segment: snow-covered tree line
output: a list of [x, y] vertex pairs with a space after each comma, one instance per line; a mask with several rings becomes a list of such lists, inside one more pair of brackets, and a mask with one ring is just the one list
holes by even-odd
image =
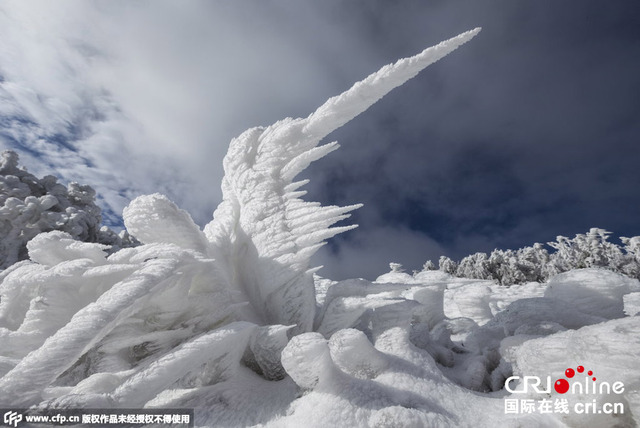
[[[635, 278], [640, 278], [640, 235], [631, 238], [621, 237], [622, 247], [608, 240], [611, 233], [603, 229], [593, 228], [585, 234], [577, 234], [573, 239], [559, 235], [556, 241], [547, 243], [552, 249], [551, 253], [541, 243], [515, 250], [495, 250], [489, 254], [479, 252], [463, 258], [459, 263], [445, 256], [439, 258], [439, 270], [461, 278], [488, 279], [497, 280], [502, 286], [530, 282], [545, 282], [555, 275], [575, 269], [588, 268], [603, 268]], [[433, 262], [427, 261], [422, 270], [436, 270]]]
[[40, 233], [57, 230], [69, 233], [74, 238], [80, 241], [102, 243], [116, 249], [133, 245], [135, 241], [124, 231], [119, 235], [105, 226], [101, 226], [101, 210], [95, 203], [96, 192], [92, 187], [71, 182], [68, 187], [57, 182], [57, 177], [49, 175], [41, 179], [18, 166], [19, 156], [13, 151], [8, 150], [3, 152], [0, 158], [0, 269], [4, 269], [17, 262], [28, 258], [26, 243]]

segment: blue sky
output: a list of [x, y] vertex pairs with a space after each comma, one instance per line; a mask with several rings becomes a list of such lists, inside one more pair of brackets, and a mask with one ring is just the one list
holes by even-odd
[[639, 235], [640, 131], [640, 7], [637, 2], [563, 1], [402, 1], [367, 0], [308, 2], [288, 0], [223, 2], [219, 1], [3, 2], [0, 6], [0, 146], [18, 151], [29, 170], [95, 186], [109, 221], [116, 224], [123, 207], [136, 195], [157, 192], [166, 194], [202, 225], [207, 222], [220, 199], [221, 161], [230, 139], [249, 127], [268, 124], [285, 117], [301, 117], [380, 67], [478, 25], [484, 29], [471, 43], [429, 68], [327, 139], [340, 141], [342, 148], [312, 166], [305, 174], [311, 179], [308, 198], [331, 204], [365, 203], [352, 219], [361, 227], [333, 240], [317, 258], [328, 277], [376, 277], [393, 260], [414, 269], [442, 254], [457, 258], [473, 252], [518, 247], [587, 231], [591, 227], [601, 227], [623, 236]]

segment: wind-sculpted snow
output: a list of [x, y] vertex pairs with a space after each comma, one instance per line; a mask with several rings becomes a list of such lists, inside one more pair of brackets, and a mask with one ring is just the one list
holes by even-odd
[[595, 399], [600, 403], [621, 401], [625, 406], [625, 414], [614, 417], [603, 414], [569, 414], [564, 416], [564, 421], [569, 426], [600, 427], [616, 426], [625, 427], [638, 426], [640, 411], [640, 371], [636, 365], [640, 354], [640, 325], [639, 316], [617, 319], [604, 323], [544, 336], [525, 342], [510, 353], [510, 360], [514, 366], [516, 374], [535, 373], [544, 376], [548, 375], [555, 379], [562, 378], [566, 369], [563, 363], [568, 360], [578, 361], [586, 368], [591, 368], [599, 381], [608, 380], [610, 384], [615, 380], [623, 381], [625, 394], [613, 394], [601, 393], [599, 389], [593, 394], [585, 394], [590, 401]]
[[[116, 250], [108, 245], [75, 241], [75, 236], [60, 230], [41, 233], [26, 244], [29, 258], [0, 272], [0, 407], [69, 408], [195, 408], [196, 426], [217, 427], [271, 426], [276, 427], [486, 427], [637, 426], [639, 408], [639, 281], [602, 269], [575, 270], [553, 277], [548, 284], [528, 283], [504, 287], [494, 281], [457, 278], [426, 265], [425, 271], [409, 275], [392, 263], [392, 271], [371, 282], [360, 278], [337, 282], [315, 276], [309, 259], [325, 240], [356, 225], [333, 226], [360, 206], [326, 207], [302, 200], [304, 180], [294, 181], [309, 164], [337, 148], [337, 143], [319, 145], [322, 138], [368, 108], [382, 96], [477, 34], [476, 29], [378, 71], [303, 119], [286, 119], [268, 127], [250, 129], [232, 141], [224, 163], [223, 200], [202, 232], [188, 213], [160, 194], [142, 196], [124, 210], [125, 225], [144, 245]], [[505, 412], [505, 399], [564, 399], [553, 389], [540, 396], [511, 393], [503, 389], [509, 376], [561, 376], [562, 369], [588, 363], [601, 380], [626, 382], [623, 394], [600, 394], [597, 399], [624, 404], [624, 414], [599, 414], [596, 422], [574, 413]], [[569, 397], [577, 403], [591, 402], [590, 395]], [[635, 240], [626, 243], [633, 253]], [[618, 379], [617, 367], [626, 373]]]
[[213, 221], [206, 226], [205, 232], [213, 247], [212, 255], [222, 262], [221, 267], [231, 286], [239, 290], [250, 304], [258, 322], [297, 325], [293, 332], [309, 331], [312, 327], [315, 308], [312, 274], [314, 270], [309, 270], [309, 259], [327, 239], [356, 226], [330, 227], [361, 205], [342, 207], [322, 207], [315, 203], [305, 202], [301, 198], [306, 192], [298, 190], [306, 181], [294, 182], [295, 177], [313, 161], [324, 156], [338, 147], [336, 142], [318, 146], [321, 139], [365, 110], [391, 90], [413, 77], [425, 67], [441, 58], [476, 35], [479, 28], [428, 49], [415, 56], [385, 67], [358, 83], [341, 95], [330, 99], [305, 119], [286, 119], [268, 127], [250, 129], [232, 141], [224, 162], [225, 176], [222, 183], [223, 201], [215, 212]]
[[207, 243], [205, 236], [186, 211], [179, 208], [165, 196], [160, 194], [155, 194], [138, 197], [125, 208], [123, 213], [124, 221], [127, 230], [143, 242], [148, 244], [155, 243], [171, 243], [185, 249], [192, 249], [202, 253], [206, 253]]
[[[219, 287], [214, 279], [212, 262], [193, 251], [181, 249], [171, 244], [152, 244], [120, 251], [109, 257], [87, 259], [72, 250], [79, 244], [101, 250], [101, 245], [79, 243], [60, 232], [50, 232], [39, 236], [30, 248], [35, 251], [45, 247], [69, 259], [51, 266], [32, 263], [24, 263], [7, 273], [0, 288], [3, 297], [0, 307], [0, 318], [3, 326], [0, 330], [4, 367], [0, 384], [3, 404], [21, 406], [36, 404], [48, 398], [60, 403], [84, 403], [87, 398], [74, 390], [91, 391], [87, 383], [94, 376], [101, 380], [95, 384], [101, 394], [105, 377], [125, 380], [133, 386], [141, 376], [158, 385], [157, 374], [149, 366], [161, 355], [174, 352], [174, 360], [184, 354], [173, 348], [218, 326], [231, 322], [233, 309], [228, 291]], [[123, 387], [101, 402], [114, 404], [127, 389]], [[190, 372], [202, 368], [196, 359], [193, 368], [186, 363], [182, 365]], [[183, 344], [181, 348], [192, 349], [195, 345]], [[58, 250], [50, 249], [57, 238]], [[245, 351], [242, 345], [238, 345], [240, 355]], [[231, 351], [221, 347], [225, 354]]]

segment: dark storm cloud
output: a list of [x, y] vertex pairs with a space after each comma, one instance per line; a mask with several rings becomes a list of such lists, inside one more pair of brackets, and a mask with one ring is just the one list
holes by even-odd
[[[637, 219], [640, 214], [639, 170], [640, 100], [640, 8], [629, 2], [611, 7], [599, 2], [480, 2], [414, 2], [402, 3], [374, 2], [368, 19], [358, 19], [379, 42], [383, 52], [410, 54], [448, 29], [456, 31], [461, 27], [483, 26], [483, 31], [476, 40], [428, 69], [373, 107], [367, 114], [330, 137], [343, 142], [342, 155], [335, 155], [312, 171], [326, 187], [314, 187], [314, 196], [333, 203], [365, 202], [365, 207], [354, 218], [362, 226], [345, 238], [357, 240], [357, 234], [376, 227], [396, 223], [434, 239], [447, 254], [458, 258], [476, 251], [489, 251], [495, 247], [514, 248], [554, 239], [559, 234], [571, 236], [598, 225], [622, 235], [639, 235]], [[433, 257], [427, 246], [424, 259]]]

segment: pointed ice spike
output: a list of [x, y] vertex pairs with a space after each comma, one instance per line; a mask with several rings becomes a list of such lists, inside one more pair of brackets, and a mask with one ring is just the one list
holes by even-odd
[[292, 192], [309, 183], [310, 181], [309, 179], [305, 179], [295, 182], [294, 182], [285, 186], [284, 189], [285, 192]]
[[286, 193], [285, 196], [286, 199], [298, 199], [307, 194], [309, 192], [302, 190], [298, 191], [294, 191]]
[[423, 69], [442, 58], [473, 38], [480, 32], [481, 28], [475, 28], [424, 50], [419, 54], [412, 57], [402, 59], [393, 64], [387, 65], [351, 87], [350, 89], [338, 96], [331, 98], [307, 118], [303, 132], [315, 139], [320, 139], [342, 126], [364, 111], [393, 89], [401, 85], [418, 74]]
[[338, 142], [333, 142], [324, 145], [315, 147], [300, 154], [287, 163], [283, 168], [281, 174], [283, 179], [289, 181], [293, 179], [299, 173], [308, 167], [312, 162], [325, 156], [329, 153], [338, 149], [339, 147]]
[[297, 235], [301, 235], [330, 227], [330, 226], [339, 221], [349, 218], [352, 215], [348, 214], [339, 216], [320, 220], [312, 222], [307, 223], [295, 228], [294, 231]]
[[307, 224], [333, 218], [339, 218], [354, 210], [362, 207], [362, 204], [356, 204], [352, 205], [340, 207], [338, 206], [324, 206], [311, 212], [303, 212], [296, 215], [289, 216], [289, 224], [294, 228], [303, 227]]
[[351, 230], [357, 227], [357, 225], [347, 225], [349, 226], [334, 227], [322, 229], [314, 232], [306, 234], [300, 237], [296, 241], [297, 246], [305, 247], [317, 243], [341, 233]]

